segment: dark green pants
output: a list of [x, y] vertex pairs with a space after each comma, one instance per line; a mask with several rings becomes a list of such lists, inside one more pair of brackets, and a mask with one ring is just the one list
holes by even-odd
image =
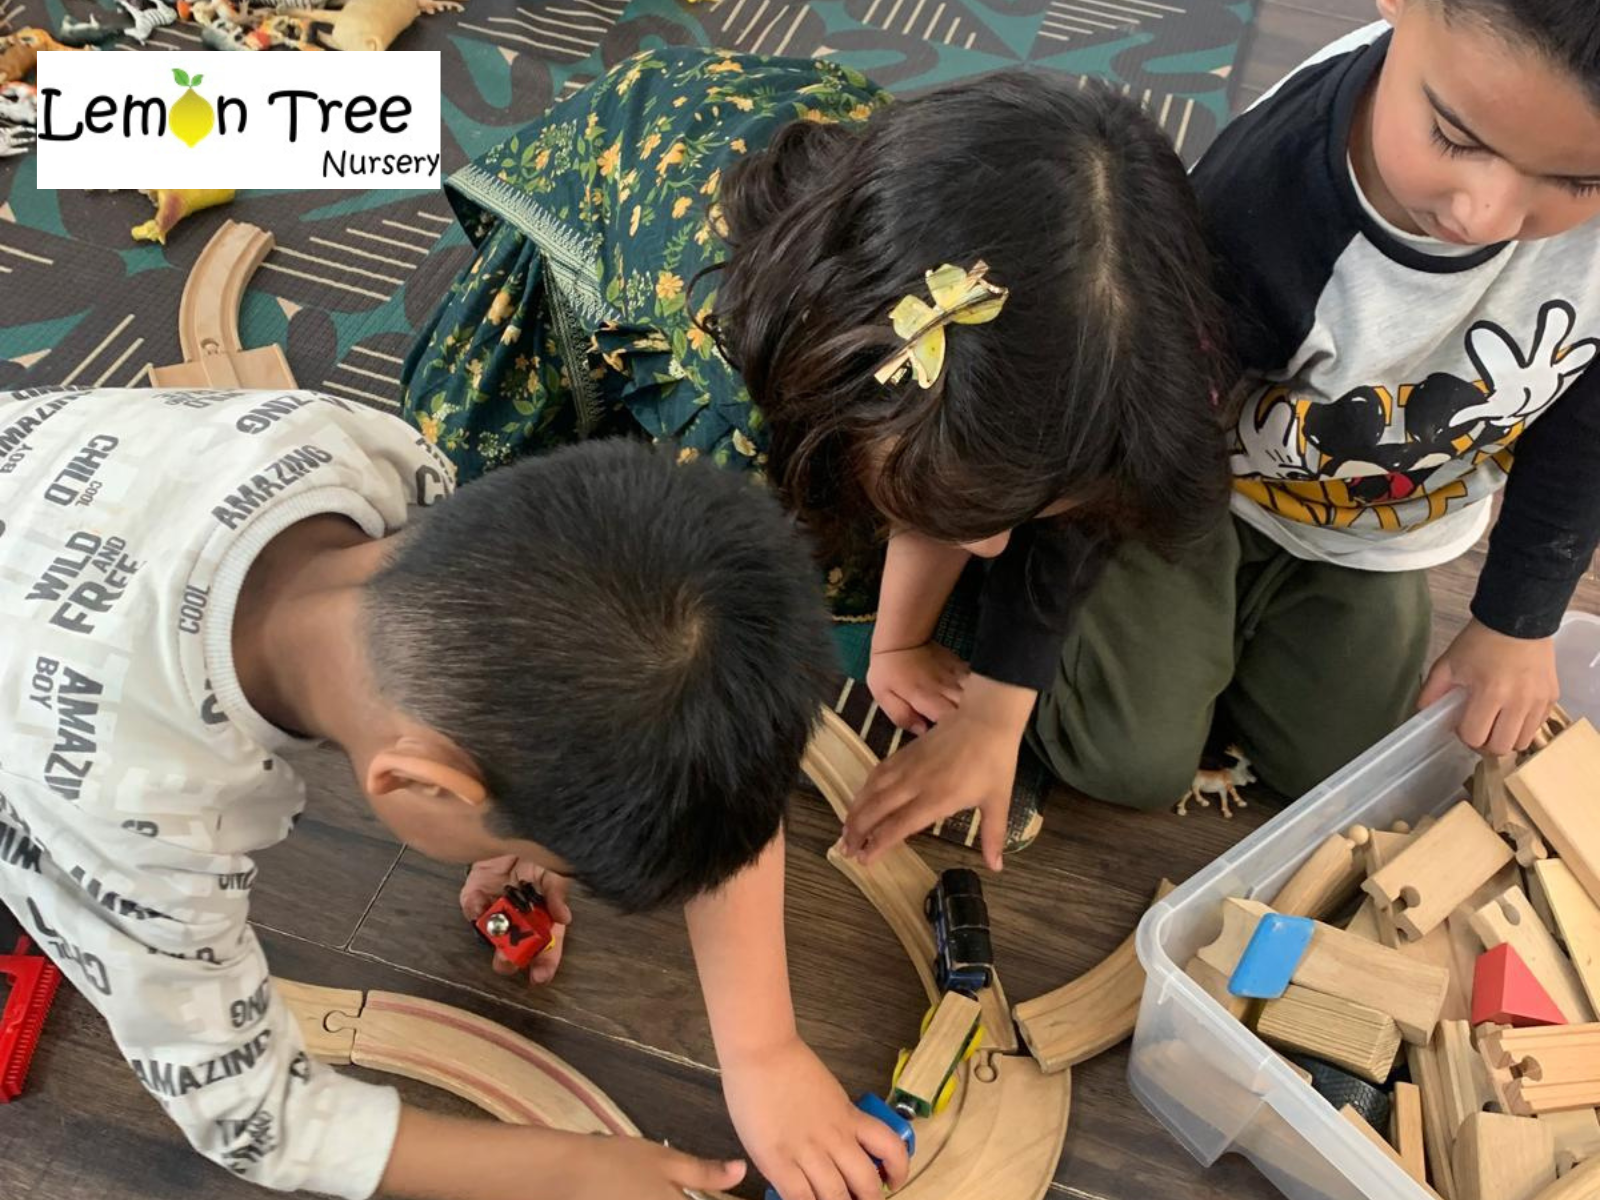
[[1141, 546], [1127, 545], [1110, 563], [1065, 644], [1056, 683], [1042, 695], [1028, 740], [1062, 780], [1088, 796], [1148, 810], [1173, 805], [1185, 792], [1208, 744], [1239, 743], [1262, 782], [1290, 799], [1297, 798], [1408, 719], [1413, 711], [1430, 640], [1431, 608], [1425, 572], [1366, 572], [1298, 559], [1238, 519], [1229, 519], [1206, 547], [1175, 564]]

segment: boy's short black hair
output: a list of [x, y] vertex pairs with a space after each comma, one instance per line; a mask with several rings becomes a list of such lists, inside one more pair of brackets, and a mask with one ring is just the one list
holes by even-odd
[[477, 762], [490, 793], [497, 832], [538, 842], [566, 860], [589, 888], [626, 911], [642, 910], [714, 889], [754, 861], [779, 830], [804, 747], [822, 700], [832, 651], [816, 568], [778, 504], [748, 477], [700, 462], [677, 464], [668, 452], [622, 439], [581, 444], [494, 471], [429, 510], [399, 538], [393, 556], [367, 587], [367, 643], [378, 686], [392, 704], [453, 740]]
[[1595, 0], [1437, 0], [1448, 17], [1468, 16], [1483, 20], [1504, 36], [1529, 46], [1572, 74], [1589, 92], [1592, 101], [1600, 108], [1600, 4]]

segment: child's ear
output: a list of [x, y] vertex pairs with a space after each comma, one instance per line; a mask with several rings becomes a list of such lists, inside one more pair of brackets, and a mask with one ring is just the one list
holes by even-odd
[[426, 749], [401, 743], [382, 750], [369, 762], [363, 784], [369, 795], [382, 796], [405, 790], [416, 790], [442, 799], [458, 801], [472, 807], [480, 807], [487, 802], [487, 791], [482, 781], [473, 774], [428, 753]]
[[1382, 18], [1392, 26], [1397, 25], [1406, 4], [1406, 0], [1377, 0], [1377, 7]]

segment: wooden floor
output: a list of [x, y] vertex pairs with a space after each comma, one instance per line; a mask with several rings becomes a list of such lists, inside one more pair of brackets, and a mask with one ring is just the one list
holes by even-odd
[[[538, 993], [496, 977], [455, 905], [459, 873], [433, 865], [397, 844], [364, 809], [338, 759], [322, 754], [307, 762], [314, 800], [293, 838], [261, 857], [254, 912], [276, 973], [320, 984], [410, 992], [466, 1006], [545, 1044], [595, 1078], [651, 1136], [712, 1155], [737, 1154], [736, 1141], [721, 1105], [712, 1048], [680, 919], [671, 914], [625, 919], [581, 901], [560, 979]], [[0, 1110], [0, 1196], [8, 1200], [155, 1200], [260, 1196], [191, 1153], [137, 1084], [86, 1001], [65, 991], [47, 1028], [27, 1097]], [[1185, 820], [1063, 800], [1049, 810], [1045, 837], [988, 884], [1002, 974], [1014, 1000], [1028, 998], [1071, 979], [1098, 961], [1128, 933], [1160, 876], [1182, 879], [1271, 816], [1254, 807], [1229, 824], [1205, 813]], [[885, 925], [823, 859], [837, 829], [817, 800], [801, 798], [793, 822], [788, 930], [801, 1032], [853, 1092], [885, 1087], [897, 1047], [913, 1038], [923, 1007], [913, 970]], [[1221, 1200], [1276, 1195], [1248, 1163], [1230, 1157], [1203, 1171], [1132, 1101], [1125, 1082], [1125, 1051], [1104, 1055], [1075, 1072], [1071, 1127], [1053, 1191], [1059, 1195], [1129, 1200], [1166, 1195]], [[1266, 0], [1238, 83], [1245, 104], [1308, 52], [1366, 20], [1371, 0]], [[1436, 576], [1441, 647], [1461, 624], [1480, 560], [1476, 554]], [[955, 848], [925, 840], [919, 847], [936, 868], [971, 861]], [[1578, 606], [1600, 612], [1600, 583], [1590, 576]], [[408, 1086], [409, 1098], [451, 1110], [455, 1101]]]

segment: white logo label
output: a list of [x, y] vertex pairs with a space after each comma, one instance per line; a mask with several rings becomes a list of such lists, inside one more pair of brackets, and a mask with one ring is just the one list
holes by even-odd
[[38, 184], [44, 188], [261, 188], [296, 189], [437, 188], [440, 182], [440, 55], [435, 51], [368, 53], [124, 53], [48, 51], [38, 58]]

